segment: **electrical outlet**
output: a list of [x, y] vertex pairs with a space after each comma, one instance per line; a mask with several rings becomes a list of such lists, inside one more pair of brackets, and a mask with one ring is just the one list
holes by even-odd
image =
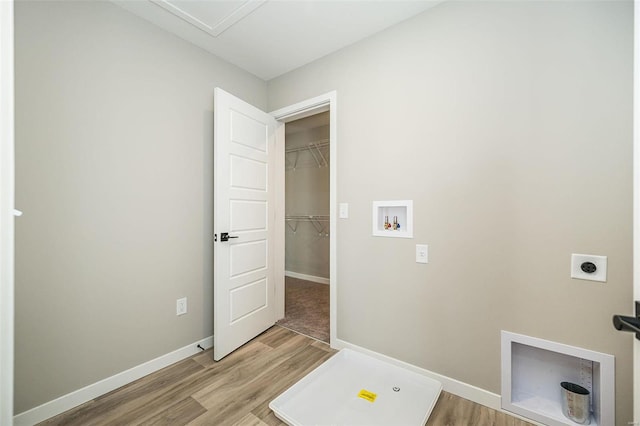
[[416, 262], [419, 263], [428, 263], [428, 245], [416, 244]]
[[607, 282], [607, 257], [605, 256], [578, 254], [572, 254], [571, 261], [571, 278], [577, 279], [603, 282]]
[[176, 304], [176, 315], [183, 315], [187, 313], [187, 298], [185, 297], [183, 298], [177, 299]]
[[341, 218], [345, 219], [349, 217], [349, 207], [348, 203], [340, 203], [339, 206], [339, 218]]

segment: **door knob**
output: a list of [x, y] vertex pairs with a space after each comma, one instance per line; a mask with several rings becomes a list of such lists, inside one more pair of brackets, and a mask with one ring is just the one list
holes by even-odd
[[635, 304], [636, 310], [636, 317], [625, 316], [621, 315], [613, 315], [613, 324], [616, 329], [620, 331], [626, 331], [636, 333], [636, 338], [640, 340], [640, 302], [636, 300]]
[[237, 236], [231, 236], [227, 233], [221, 233], [220, 236], [221, 242], [224, 242], [230, 240], [228, 239], [236, 238], [240, 238]]

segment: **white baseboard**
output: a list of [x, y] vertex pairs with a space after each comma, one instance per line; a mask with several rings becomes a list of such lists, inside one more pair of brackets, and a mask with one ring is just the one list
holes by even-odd
[[57, 415], [136, 380], [195, 354], [199, 352], [198, 344], [207, 349], [213, 346], [213, 335], [206, 338], [117, 374], [75, 391], [17, 415], [13, 417], [14, 426], [31, 426]]
[[319, 283], [329, 285], [331, 281], [327, 278], [309, 275], [290, 271], [285, 271], [285, 276], [304, 280]]
[[404, 368], [434, 379], [442, 383], [444, 390], [448, 392], [496, 410], [501, 411], [501, 397], [499, 395], [468, 384], [413, 365], [350, 343], [336, 338], [336, 349], [348, 348]]

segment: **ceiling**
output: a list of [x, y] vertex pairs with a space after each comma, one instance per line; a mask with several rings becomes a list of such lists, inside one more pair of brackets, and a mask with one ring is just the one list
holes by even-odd
[[415, 15], [439, 3], [444, 0], [111, 0], [116, 4], [174, 34], [248, 71], [264, 80], [269, 80], [358, 41]]

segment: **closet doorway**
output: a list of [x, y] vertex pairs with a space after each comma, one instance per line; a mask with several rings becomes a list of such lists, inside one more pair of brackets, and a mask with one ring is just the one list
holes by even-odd
[[286, 123], [284, 148], [285, 154], [285, 237], [285, 317], [277, 323], [298, 332], [325, 342], [330, 343], [330, 211], [330, 111], [325, 111]]

